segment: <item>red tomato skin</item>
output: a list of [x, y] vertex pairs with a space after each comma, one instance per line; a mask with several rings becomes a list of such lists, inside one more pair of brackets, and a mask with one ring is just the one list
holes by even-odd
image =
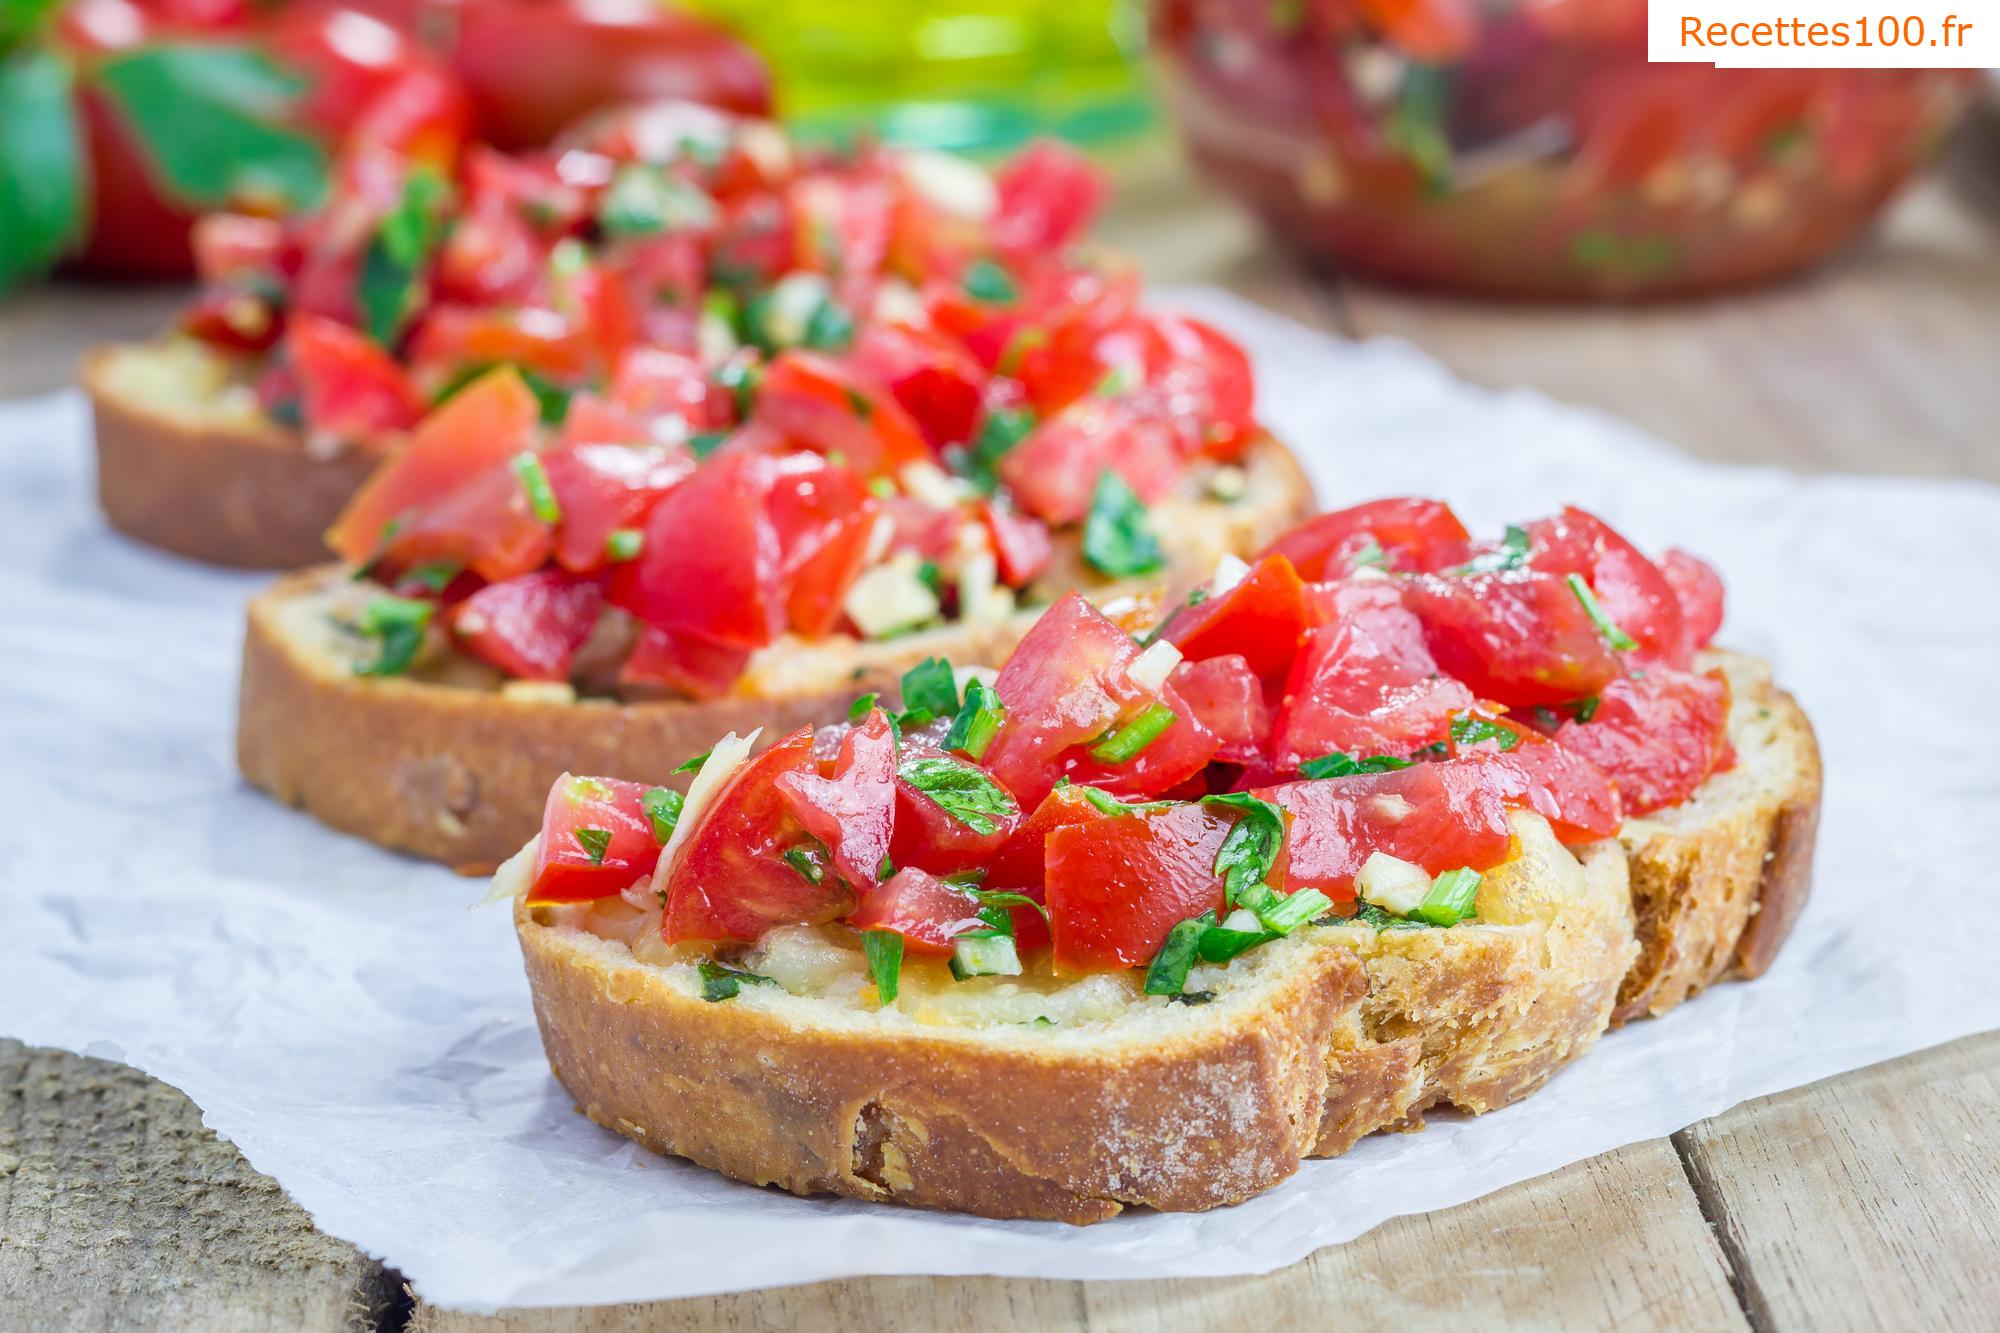
[[1258, 678], [1282, 679], [1289, 671], [1308, 625], [1304, 586], [1295, 568], [1283, 554], [1261, 559], [1232, 589], [1177, 612], [1162, 636], [1179, 647], [1185, 659], [1195, 661], [1226, 654], [1240, 655]]
[[1433, 875], [1462, 866], [1484, 871], [1509, 858], [1513, 840], [1499, 786], [1478, 766], [1446, 762], [1420, 764], [1393, 772], [1294, 782], [1256, 789], [1255, 795], [1279, 805], [1292, 815], [1287, 841], [1291, 887], [1316, 887], [1336, 900], [1352, 899], [1354, 878], [1371, 852], [1379, 851], [1419, 865]]
[[277, 283], [295, 269], [299, 258], [283, 223], [273, 218], [224, 212], [205, 214], [196, 221], [191, 235], [197, 275], [208, 285], [244, 287], [259, 283]]
[[1335, 581], [1350, 573], [1350, 562], [1373, 542], [1381, 547], [1393, 570], [1430, 573], [1463, 562], [1469, 550], [1469, 534], [1453, 511], [1442, 502], [1418, 498], [1382, 499], [1320, 515], [1290, 530], [1267, 548], [1266, 555], [1282, 554], [1288, 557], [1306, 581]]
[[860, 573], [880, 505], [855, 472], [813, 455], [794, 455], [781, 461], [768, 496], [767, 511], [781, 547], [779, 576], [786, 589], [785, 614], [791, 627], [806, 638], [823, 638], [842, 620], [844, 596]]
[[731, 423], [733, 411], [726, 395], [713, 384], [701, 362], [693, 356], [659, 347], [639, 346], [629, 350], [619, 362], [611, 393], [615, 403], [648, 419], [670, 416], [683, 420], [692, 433], [724, 428]]
[[731, 454], [713, 457], [651, 508], [639, 557], [614, 568], [609, 586], [610, 600], [649, 624], [665, 629], [693, 632], [716, 642], [754, 649], [770, 642], [781, 629], [785, 606], [779, 588], [781, 551], [777, 534], [765, 514], [774, 475], [774, 460], [761, 455]]
[[532, 370], [559, 382], [575, 382], [589, 376], [599, 359], [588, 332], [580, 323], [553, 310], [534, 307], [502, 308], [439, 304], [425, 312], [409, 344], [409, 360], [420, 383], [444, 382], [466, 367], [506, 364]]
[[906, 953], [941, 957], [953, 954], [953, 942], [962, 932], [986, 928], [978, 914], [979, 902], [971, 893], [927, 871], [910, 865], [899, 870], [886, 882], [861, 892], [859, 906], [847, 917], [847, 924], [857, 930], [888, 930], [903, 936]]
[[1663, 658], [1676, 668], [1687, 666], [1686, 637], [1675, 587], [1657, 566], [1621, 535], [1593, 515], [1575, 507], [1566, 507], [1559, 516], [1526, 525], [1530, 540], [1529, 566], [1562, 575], [1577, 573], [1586, 579], [1608, 617], [1638, 643], [1641, 654]]
[[604, 603], [601, 583], [557, 569], [544, 569], [509, 580], [485, 585], [452, 607], [448, 620], [458, 646], [520, 680], [567, 681], [574, 657], [596, 625]]
[[805, 829], [831, 850], [834, 871], [859, 893], [879, 884], [878, 870], [889, 856], [897, 809], [897, 742], [885, 713], [878, 707], [843, 737], [831, 774], [803, 770], [779, 774], [776, 785]]
[[1616, 835], [1623, 820], [1619, 794], [1602, 771], [1581, 754], [1503, 719], [1487, 719], [1489, 725], [1506, 729], [1515, 739], [1511, 746], [1503, 750], [1497, 738], [1488, 738], [1467, 747], [1448, 739], [1446, 752], [1452, 760], [1486, 769], [1490, 780], [1510, 807], [1528, 809], [1545, 816], [1560, 841], [1572, 846]]
[[[634, 443], [568, 442], [564, 441], [542, 455], [543, 466], [562, 516], [556, 535], [555, 560], [565, 568], [582, 574], [599, 570], [611, 563], [607, 547], [612, 532], [625, 528], [640, 528], [654, 505], [695, 470], [696, 461], [686, 448], [663, 448]], [[564, 434], [586, 429], [597, 410], [580, 401], [573, 403]]]
[[870, 325], [860, 333], [851, 358], [861, 374], [889, 392], [916, 423], [932, 449], [971, 440], [984, 405], [983, 392], [988, 375], [972, 357], [944, 337], [904, 325]]
[[[661, 850], [643, 806], [644, 784], [608, 778], [580, 778], [565, 774], [552, 785], [547, 801], [527, 902], [531, 904], [584, 901], [618, 895], [637, 881], [652, 874]], [[610, 835], [601, 857], [595, 859], [575, 835], [582, 828], [602, 829]]]
[[1710, 775], [1733, 766], [1735, 756], [1726, 732], [1730, 695], [1726, 678], [1718, 670], [1702, 676], [1652, 665], [1642, 677], [1624, 677], [1605, 686], [1590, 722], [1566, 721], [1556, 732], [1555, 743], [1592, 762], [1616, 787], [1626, 815], [1635, 816], [1684, 802]]
[[1271, 737], [1273, 719], [1260, 681], [1242, 656], [1231, 654], [1183, 662], [1171, 676], [1173, 686], [1194, 717], [1219, 740], [1214, 759], [1225, 763], [1248, 764], [1262, 756]]
[[1059, 141], [1044, 139], [1031, 144], [995, 172], [998, 207], [989, 225], [993, 242], [1004, 251], [1047, 252], [1057, 250], [1076, 240], [1088, 229], [1109, 194], [1109, 179], [1083, 156]]
[[1681, 610], [1687, 652], [1689, 656], [1710, 644], [1721, 627], [1724, 615], [1725, 592], [1722, 580], [1713, 567], [1699, 558], [1679, 549], [1668, 549], [1660, 563], [1660, 570], [1673, 589]]
[[753, 650], [740, 645], [721, 642], [692, 631], [646, 625], [637, 640], [617, 675], [621, 684], [665, 687], [673, 693], [696, 699], [718, 698], [727, 693], [746, 667]]
[[1620, 663], [1564, 578], [1535, 569], [1454, 577], [1422, 574], [1403, 585], [1404, 602], [1424, 623], [1426, 643], [1442, 671], [1460, 680], [1478, 696], [1512, 706], [1562, 703], [1592, 694], [1620, 675]]
[[417, 425], [406, 446], [369, 477], [328, 532], [328, 544], [347, 561], [361, 563], [375, 553], [387, 524], [414, 506], [433, 503], [455, 487], [504, 462], [531, 445], [539, 418], [538, 401], [516, 373], [501, 369], [464, 388]]
[[1149, 505], [1169, 492], [1184, 472], [1188, 456], [1187, 444], [1173, 419], [1128, 398], [1113, 400], [1089, 395], [1040, 423], [1002, 459], [998, 470], [1018, 506], [1057, 527], [1079, 523], [1088, 514], [1099, 475], [1113, 470]]
[[533, 513], [527, 493], [510, 463], [499, 463], [460, 484], [435, 501], [405, 513], [403, 521], [381, 548], [382, 560], [391, 567], [406, 569], [420, 563], [442, 561], [458, 563], [491, 582], [511, 580], [540, 568], [552, 551], [553, 539], [549, 526]]
[[1143, 966], [1151, 961], [1176, 922], [1223, 906], [1223, 880], [1213, 871], [1216, 855], [1234, 822], [1200, 804], [1177, 804], [1163, 810], [1129, 814], [1052, 829], [1046, 838], [1046, 891], [1056, 967], [1067, 973]]
[[[895, 833], [889, 856], [896, 866], [919, 865], [943, 874], [987, 866], [1015, 834], [1023, 819], [1019, 814], [995, 820], [995, 831], [984, 835], [953, 816], [905, 780], [898, 777]], [[911, 754], [922, 753], [926, 747], [912, 746]]]
[[340, 323], [310, 314], [291, 319], [285, 340], [302, 390], [304, 419], [310, 429], [346, 439], [369, 441], [382, 434], [407, 430], [420, 419], [424, 406], [399, 365], [367, 336]]
[[829, 456], [836, 455], [865, 476], [892, 474], [906, 462], [930, 458], [930, 451], [914, 421], [894, 399], [863, 384], [841, 364], [817, 353], [788, 350], [773, 360], [758, 387], [751, 417], [804, 447]]
[[997, 498], [981, 501], [980, 511], [993, 546], [1000, 580], [1010, 587], [1021, 588], [1030, 584], [1048, 568], [1053, 559], [1053, 543], [1047, 525], [1037, 518], [1017, 512], [1007, 500]]
[[1255, 430], [1253, 373], [1247, 356], [1237, 344], [1207, 324], [1186, 316], [1159, 314], [1148, 316], [1148, 384], [1164, 394], [1170, 412], [1190, 416], [1202, 424], [1206, 439], [1212, 444], [1232, 444], [1243, 441]]
[[666, 894], [661, 936], [668, 945], [691, 939], [754, 942], [775, 925], [828, 922], [849, 914], [855, 896], [836, 876], [826, 875], [814, 886], [782, 857], [785, 851], [801, 844], [808, 834], [776, 780], [783, 775], [815, 771], [810, 726], [792, 733], [741, 766], [685, 835], [671, 863], [661, 863], [653, 886]]
[[1451, 714], [1476, 702], [1470, 689], [1440, 672], [1427, 646], [1422, 623], [1403, 606], [1392, 583], [1373, 581], [1343, 585], [1314, 599], [1332, 618], [1308, 631], [1284, 685], [1271, 742], [1271, 756], [1280, 771], [1292, 771], [1305, 762], [1338, 751], [1360, 759], [1377, 753], [1403, 757], [1444, 736]]

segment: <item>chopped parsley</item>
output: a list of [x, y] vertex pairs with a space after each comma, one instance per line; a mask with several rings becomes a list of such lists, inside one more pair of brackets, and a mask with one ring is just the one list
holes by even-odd
[[982, 759], [995, 738], [1004, 719], [1006, 710], [997, 693], [982, 681], [975, 678], [968, 682], [963, 701], [943, 742], [943, 749], [965, 753], [975, 760]]
[[1452, 572], [1459, 575], [1500, 572], [1518, 569], [1526, 563], [1530, 553], [1530, 541], [1528, 532], [1517, 524], [1506, 527], [1500, 547], [1479, 554]]
[[1378, 754], [1358, 759], [1341, 752], [1333, 752], [1324, 756], [1307, 761], [1300, 766], [1300, 776], [1310, 779], [1321, 779], [1387, 772], [1412, 766], [1413, 760]]
[[1084, 527], [1082, 547], [1085, 561], [1099, 572], [1112, 577], [1132, 576], [1152, 572], [1164, 567], [1165, 559], [1158, 541], [1148, 525], [1146, 507], [1121, 477], [1108, 469], [1099, 476]]
[[1234, 824], [1218, 850], [1213, 870], [1224, 879], [1225, 902], [1231, 906], [1243, 902], [1250, 888], [1267, 882], [1286, 834], [1283, 813], [1279, 806], [1247, 793], [1230, 793], [1205, 797], [1203, 805], [1233, 809], [1238, 813]]
[[1188, 974], [1198, 955], [1199, 941], [1209, 924], [1198, 917], [1177, 922], [1170, 930], [1165, 941], [1147, 969], [1143, 989], [1147, 995], [1179, 995], [1184, 991]]
[[1000, 821], [1014, 818], [1019, 812], [1016, 800], [981, 769], [946, 756], [919, 756], [905, 761], [898, 768], [899, 777], [951, 816], [983, 836], [997, 831]]
[[702, 998], [709, 1002], [720, 1002], [735, 998], [746, 984], [778, 985], [774, 979], [744, 970], [730, 968], [711, 960], [703, 960], [697, 969], [702, 981]]
[[1020, 296], [1017, 286], [1005, 269], [990, 259], [980, 259], [967, 267], [962, 285], [967, 294], [982, 302], [1003, 305], [1013, 303]]
[[418, 165], [406, 176], [398, 202], [384, 215], [362, 255], [356, 293], [365, 333], [382, 347], [394, 348], [418, 306], [418, 277], [443, 235], [443, 209], [449, 188], [445, 180], [432, 168]]
[[380, 650], [374, 661], [354, 665], [354, 674], [366, 676], [388, 676], [406, 674], [423, 645], [425, 632], [435, 613], [435, 606], [428, 601], [390, 596], [373, 598], [363, 609], [357, 627], [359, 631], [380, 641]]
[[903, 711], [898, 720], [906, 727], [921, 726], [935, 718], [951, 716], [959, 711], [960, 701], [955, 674], [948, 660], [936, 657], [928, 657], [904, 674], [901, 683]]
[[899, 991], [900, 974], [904, 952], [904, 937], [899, 933], [887, 930], [866, 930], [861, 935], [863, 951], [878, 994], [878, 1005], [885, 1007], [895, 1002]]
[[1566, 577], [1570, 588], [1609, 646], [1618, 651], [1632, 651], [1639, 645], [1608, 616], [1589, 585], [1579, 573], [1571, 573]]
[[1511, 751], [1519, 745], [1520, 737], [1513, 729], [1492, 719], [1469, 713], [1461, 713], [1453, 716], [1449, 727], [1452, 743], [1462, 749], [1492, 740], [1500, 751]]
[[642, 797], [642, 809], [650, 822], [656, 842], [664, 846], [671, 837], [683, 809], [685, 797], [680, 793], [668, 788], [655, 787], [647, 790]]
[[672, 770], [674, 774], [699, 772], [706, 763], [712, 754], [712, 750], [703, 752], [690, 758]]
[[609, 829], [597, 827], [582, 827], [575, 830], [573, 836], [589, 857], [591, 865], [602, 865], [612, 836]]

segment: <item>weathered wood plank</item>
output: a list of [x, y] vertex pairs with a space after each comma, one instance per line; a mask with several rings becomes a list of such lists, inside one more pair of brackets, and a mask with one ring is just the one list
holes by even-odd
[[1710, 1216], [1720, 1220], [1722, 1241], [1742, 1277], [1743, 1301], [1762, 1328], [1967, 1328], [1989, 1326], [2000, 1314], [2000, 1143], [1993, 1109], [2000, 1104], [2000, 1034], [1987, 1034], [1752, 1103], [1675, 1135]]
[[199, 1111], [181, 1093], [126, 1066], [0, 1040], [0, 1329], [141, 1328], [371, 1330], [400, 1302], [400, 1287], [355, 1248], [317, 1232], [301, 1208], [201, 1123]]
[[838, 1333], [880, 1333], [881, 1329], [966, 1328], [1090, 1329], [1325, 1327], [1405, 1333], [1415, 1330], [1459, 1330], [1500, 1322], [1529, 1327], [1743, 1328], [1721, 1255], [1670, 1145], [1658, 1140], [1631, 1147], [1440, 1213], [1397, 1219], [1349, 1245], [1322, 1250], [1302, 1263], [1263, 1278], [1086, 1284], [1027, 1280], [871, 1279], [736, 1296], [588, 1310], [521, 1311], [486, 1319], [417, 1306], [411, 1333], [605, 1333], [629, 1329], [716, 1330], [812, 1326]]

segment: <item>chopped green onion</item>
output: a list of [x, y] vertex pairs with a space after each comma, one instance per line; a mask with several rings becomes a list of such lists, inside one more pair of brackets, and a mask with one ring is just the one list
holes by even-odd
[[709, 1002], [719, 1002], [735, 998], [745, 984], [778, 985], [774, 979], [757, 974], [724, 966], [712, 960], [703, 960], [697, 969], [702, 981], [702, 998]]
[[1414, 761], [1380, 754], [1358, 759], [1341, 752], [1333, 752], [1319, 758], [1307, 761], [1300, 766], [1300, 776], [1310, 779], [1322, 779], [1385, 772], [1410, 767]]
[[1639, 645], [1608, 617], [1589, 585], [1579, 573], [1571, 573], [1566, 577], [1569, 586], [1607, 643], [1616, 651], [1632, 651]]
[[1204, 805], [1234, 808], [1238, 813], [1237, 819], [1218, 850], [1213, 871], [1224, 878], [1225, 902], [1240, 905], [1249, 889], [1262, 884], [1269, 877], [1283, 842], [1285, 830], [1283, 813], [1280, 807], [1248, 793], [1229, 793], [1204, 797]]
[[789, 848], [782, 853], [782, 857], [807, 883], [815, 886], [821, 883], [825, 875], [825, 867], [818, 850], [812, 846], [801, 845]]
[[1465, 867], [1438, 874], [1423, 901], [1409, 914], [1434, 926], [1451, 926], [1475, 914], [1477, 890], [1482, 878], [1479, 872]]
[[1011, 937], [976, 934], [957, 938], [954, 942], [950, 969], [955, 979], [963, 981], [976, 976], [999, 975], [1020, 975], [1022, 969], [1014, 941]]
[[602, 865], [612, 835], [609, 829], [594, 827], [584, 827], [574, 830], [574, 837], [589, 857], [592, 865]]
[[1163, 703], [1157, 701], [1148, 705], [1133, 719], [1111, 730], [1089, 750], [1092, 757], [1107, 764], [1118, 764], [1130, 761], [1174, 724], [1177, 719], [1175, 711]]
[[670, 838], [676, 826], [684, 805], [684, 795], [669, 788], [654, 787], [647, 790], [642, 797], [642, 808], [650, 822], [656, 842], [664, 846]]
[[1165, 941], [1147, 969], [1144, 985], [1145, 993], [1151, 995], [1177, 995], [1185, 989], [1187, 976], [1197, 957], [1200, 938], [1209, 925], [1197, 917], [1177, 922], [1171, 929]]
[[1082, 548], [1085, 561], [1099, 572], [1112, 577], [1132, 576], [1159, 570], [1166, 563], [1160, 544], [1148, 525], [1146, 507], [1121, 477], [1108, 469], [1099, 475], [1084, 528]]
[[1219, 925], [1208, 925], [1199, 936], [1198, 950], [1203, 960], [1212, 963], [1224, 963], [1251, 948], [1276, 938], [1252, 913], [1238, 910]]
[[561, 522], [562, 514], [551, 484], [539, 457], [531, 450], [517, 454], [510, 464], [528, 498], [533, 515], [544, 523], [554, 524]]
[[643, 547], [644, 533], [637, 528], [616, 528], [609, 533], [606, 540], [606, 555], [611, 562], [627, 562], [637, 557]]
[[943, 741], [943, 749], [965, 753], [975, 760], [982, 759], [995, 738], [1004, 719], [1006, 710], [997, 693], [975, 677], [968, 682], [962, 705]]
[[691, 757], [673, 770], [674, 774], [699, 772], [706, 763], [712, 754], [712, 750]]
[[422, 646], [425, 632], [435, 613], [435, 605], [426, 601], [390, 596], [373, 598], [363, 609], [358, 626], [361, 632], [381, 640], [381, 651], [373, 662], [355, 664], [354, 674], [366, 676], [400, 675], [408, 670]]
[[876, 706], [880, 696], [878, 692], [869, 692], [853, 700], [848, 711], [848, 719], [851, 724], [860, 725]]
[[1002, 821], [1014, 818], [1020, 812], [1015, 799], [982, 770], [947, 756], [932, 755], [912, 758], [899, 765], [898, 776], [951, 816], [983, 836], [995, 833]]
[[1006, 270], [991, 260], [983, 259], [967, 266], [962, 285], [967, 294], [980, 301], [991, 304], [1010, 304], [1019, 298], [1018, 288]]
[[1036, 422], [1032, 411], [996, 408], [988, 411], [968, 447], [958, 452], [954, 467], [980, 492], [991, 496], [999, 487], [997, 470], [1002, 458], [1034, 429]]
[[[960, 884], [987, 910], [1026, 907], [1034, 909], [1046, 922], [1050, 914], [1044, 904], [1025, 894], [1002, 890], [987, 890]], [[1006, 933], [1012, 935], [1010, 914]], [[958, 876], [948, 877], [947, 882], [958, 882]], [[985, 871], [978, 871], [983, 878]]]
[[1257, 911], [1257, 917], [1267, 929], [1280, 936], [1287, 935], [1301, 926], [1325, 914], [1333, 906], [1329, 897], [1317, 889], [1305, 888], [1278, 899], [1272, 904]]
[[960, 699], [955, 675], [948, 660], [930, 656], [904, 674], [901, 684], [905, 726], [923, 725], [911, 719], [911, 714], [922, 712], [930, 716], [924, 720], [952, 715], [959, 711]]
[[1449, 729], [1453, 743], [1462, 748], [1493, 740], [1500, 751], [1511, 751], [1519, 745], [1520, 737], [1514, 730], [1493, 720], [1470, 713], [1459, 713], [1452, 718]]
[[878, 994], [878, 1006], [886, 1007], [894, 1003], [898, 995], [901, 968], [904, 954], [904, 938], [900, 933], [886, 930], [866, 930], [861, 935], [863, 951]]
[[[1124, 802], [1097, 788], [1085, 786], [1078, 789], [1089, 803], [1103, 814], [1114, 817], [1136, 814], [1147, 814], [1166, 809], [1175, 803], [1168, 801], [1156, 801], [1136, 803]], [[1058, 790], [1068, 784], [1066, 779], [1058, 784]]]

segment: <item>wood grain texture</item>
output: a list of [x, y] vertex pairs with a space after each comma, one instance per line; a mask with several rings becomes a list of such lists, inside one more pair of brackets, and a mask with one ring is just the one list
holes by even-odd
[[563, 1311], [519, 1311], [493, 1318], [461, 1315], [417, 1305], [411, 1333], [607, 1333], [640, 1329], [709, 1330], [806, 1327], [855, 1333], [934, 1328], [1036, 1328], [1066, 1330], [1340, 1327], [1345, 1330], [1462, 1330], [1503, 1321], [1528, 1328], [1745, 1328], [1716, 1245], [1668, 1142], [1656, 1141], [1624, 1149], [1444, 1212], [1396, 1220], [1348, 1245], [1322, 1250], [1302, 1263], [1263, 1278], [1084, 1284], [1027, 1280], [871, 1279], [712, 1299]]
[[349, 1330], [376, 1328], [400, 1300], [399, 1285], [352, 1246], [321, 1234], [282, 1190], [202, 1125], [199, 1110], [179, 1092], [127, 1066], [0, 1041], [0, 1329], [160, 1328]]

